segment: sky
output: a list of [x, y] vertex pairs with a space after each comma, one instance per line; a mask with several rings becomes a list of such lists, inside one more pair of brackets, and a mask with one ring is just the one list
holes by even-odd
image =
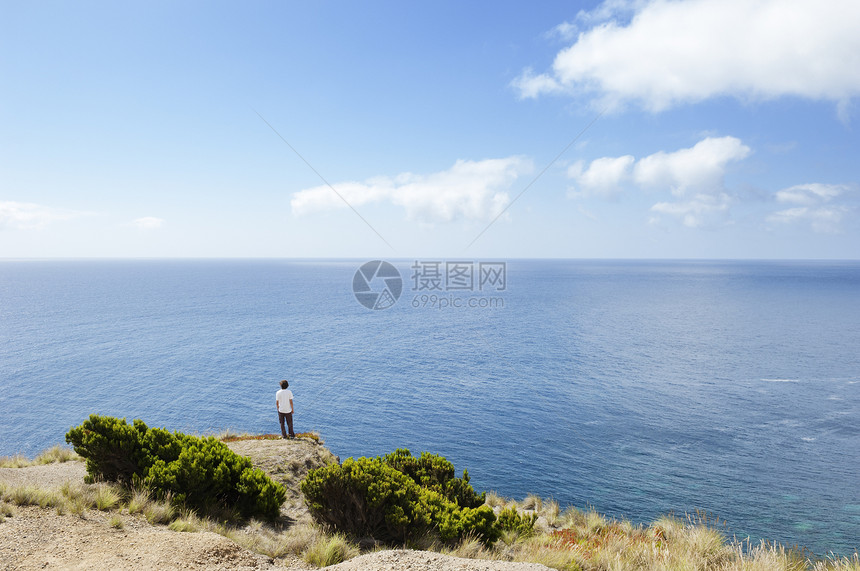
[[492, 2], [410, 2], [216, 2], [0, 2], [0, 258], [278, 257], [293, 258], [605, 258], [858, 259], [860, 248], [860, 4], [855, 0], [612, 0], [601, 2]]

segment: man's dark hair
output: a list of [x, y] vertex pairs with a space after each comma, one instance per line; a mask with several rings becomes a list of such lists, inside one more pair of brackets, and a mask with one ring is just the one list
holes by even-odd
[[289, 385], [288, 381], [286, 380], [282, 380], [280, 383], [280, 387], [283, 389], [287, 389]]

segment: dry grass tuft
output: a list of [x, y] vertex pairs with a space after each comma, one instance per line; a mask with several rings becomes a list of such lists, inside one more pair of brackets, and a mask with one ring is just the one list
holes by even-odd
[[221, 528], [212, 530], [229, 538], [245, 548], [272, 558], [279, 558], [289, 554], [300, 557], [314, 545], [326, 537], [318, 528], [308, 525], [295, 525], [285, 531], [279, 532], [270, 527], [262, 527], [254, 531], [247, 528], [242, 530]]
[[71, 461], [83, 461], [82, 457], [81, 457], [71, 449], [59, 445], [55, 445], [38, 455], [33, 462], [36, 464], [47, 464], [56, 462], [61, 463]]
[[305, 524], [306, 525], [297, 525], [290, 528], [285, 532], [279, 536], [277, 544], [278, 550], [282, 555], [269, 555], [273, 557], [281, 556], [288, 553], [299, 556], [310, 548], [323, 534], [317, 527]]
[[166, 525], [173, 521], [176, 516], [176, 509], [171, 503], [170, 498], [160, 501], [149, 501], [143, 508], [143, 513], [149, 523]]
[[82, 519], [85, 519], [86, 517], [87, 510], [90, 505], [89, 501], [81, 497], [75, 497], [68, 500], [66, 506], [67, 504], [68, 509], [72, 514], [76, 515]]
[[142, 512], [151, 500], [151, 495], [149, 491], [145, 489], [131, 489], [127, 507], [130, 514], [134, 514]]
[[860, 556], [811, 559], [806, 552], [763, 542], [753, 546], [741, 542], [729, 540], [724, 532], [724, 523], [701, 512], [682, 520], [674, 516], [663, 516], [648, 526], [636, 525], [629, 521], [610, 519], [592, 509], [582, 510], [570, 507], [561, 513], [557, 502], [530, 495], [519, 503], [488, 492], [486, 503], [492, 507], [517, 509], [537, 513], [547, 522], [542, 530], [528, 538], [507, 531], [491, 549], [469, 539], [452, 548], [434, 550], [461, 557], [538, 563], [558, 570], [597, 571], [655, 570], [666, 571], [684, 570], [701, 571], [860, 571]]
[[246, 527], [246, 531], [250, 533], [260, 533], [264, 526], [264, 524], [262, 521], [255, 519], [257, 518], [252, 518], [247, 522]]
[[504, 507], [506, 503], [505, 499], [497, 493], [493, 491], [488, 491], [490, 492], [486, 492], [485, 499], [485, 503], [489, 506], [493, 508], [498, 507]]
[[348, 560], [358, 555], [360, 551], [358, 547], [349, 541], [345, 536], [338, 534], [334, 534], [329, 536], [321, 536], [314, 541], [303, 554], [303, 559], [310, 564], [320, 567], [324, 567], [337, 564]]
[[[252, 440], [280, 440], [283, 436], [276, 434], [267, 434], [255, 435], [247, 433], [237, 433], [228, 429], [216, 435], [216, 438], [225, 443]], [[320, 434], [314, 432], [296, 433], [296, 438], [305, 438], [313, 440], [317, 442], [321, 442]]]
[[542, 508], [543, 504], [542, 499], [538, 496], [533, 494], [528, 494], [519, 506], [525, 510], [532, 510], [536, 512], [540, 512]]
[[122, 499], [122, 495], [115, 486], [105, 484], [101, 484], [97, 486], [93, 495], [93, 502], [95, 507], [101, 511], [109, 511], [120, 505]]
[[3, 499], [17, 506], [38, 505], [38, 498], [41, 493], [41, 491], [32, 486], [20, 486], [9, 489], [5, 489], [3, 492]]
[[543, 509], [539, 515], [545, 518], [549, 526], [556, 526], [560, 519], [560, 507], [557, 501], [553, 499], [548, 499], [543, 504]]
[[485, 547], [477, 538], [471, 537], [466, 537], [459, 542], [453, 549], [444, 549], [440, 552], [457, 557], [473, 559], [494, 559], [495, 552]]
[[9, 504], [4, 501], [0, 501], [0, 523], [2, 523], [6, 518], [15, 516], [15, 511], [14, 506]]
[[194, 511], [182, 509], [179, 513], [178, 517], [168, 524], [168, 529], [179, 532], [197, 532], [206, 527], [201, 521]]
[[6, 456], [0, 457], [0, 468], [19, 468], [26, 467], [32, 465], [32, 461], [23, 456], [19, 455], [13, 456]]
[[823, 561], [817, 562], [816, 563], [813, 571], [860, 571], [860, 554], [855, 552], [852, 557], [843, 557], [839, 558], [835, 557], [831, 557]]
[[4, 488], [0, 497], [3, 501], [19, 506], [38, 506], [43, 508], [65, 506], [65, 498], [58, 490], [52, 489], [44, 489], [28, 485]]
[[38, 465], [42, 465], [56, 462], [79, 461], [83, 459], [71, 449], [59, 445], [55, 445], [39, 454], [32, 460], [20, 455], [8, 457], [0, 457], [0, 468], [20, 468]]
[[120, 530], [124, 529], [124, 523], [122, 519], [118, 514], [113, 514], [109, 520], [109, 525], [114, 528]]

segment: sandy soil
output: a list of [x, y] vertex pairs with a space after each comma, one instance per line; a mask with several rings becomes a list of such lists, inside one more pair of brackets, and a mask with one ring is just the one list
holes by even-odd
[[119, 569], [138, 570], [161, 569], [210, 569], [214, 570], [243, 569], [274, 569], [276, 565], [270, 559], [244, 550], [228, 539], [212, 533], [180, 533], [171, 531], [163, 526], [152, 526], [141, 516], [121, 515], [124, 526], [122, 530], [112, 527], [108, 522], [109, 515], [90, 509], [84, 519], [74, 515], [57, 515], [55, 510], [36, 507], [18, 507], [14, 516], [6, 518], [0, 525], [0, 568], [21, 570], [42, 569]]
[[546, 571], [550, 569], [540, 564], [465, 559], [432, 552], [405, 550], [390, 550], [372, 553], [360, 556], [340, 564], [328, 567], [327, 570], [348, 571], [395, 571], [407, 569], [411, 571], [431, 571], [435, 570], [456, 571]]

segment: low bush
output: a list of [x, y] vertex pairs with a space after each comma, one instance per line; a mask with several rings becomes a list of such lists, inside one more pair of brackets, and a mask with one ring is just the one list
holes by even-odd
[[321, 524], [355, 537], [372, 536], [383, 541], [404, 542], [414, 529], [425, 526], [424, 514], [416, 509], [419, 492], [419, 486], [407, 476], [377, 459], [360, 458], [356, 459], [349, 458], [341, 464], [332, 464], [309, 472], [300, 485], [312, 516]]
[[445, 498], [433, 490], [423, 490], [419, 502], [422, 507], [428, 514], [431, 525], [438, 533], [442, 541], [450, 544], [467, 537], [473, 537], [487, 546], [493, 543], [499, 538], [499, 529], [495, 526], [496, 518], [492, 509], [488, 506], [482, 506], [475, 508], [461, 507]]
[[426, 453], [415, 459], [407, 450], [401, 449], [383, 457], [348, 459], [341, 465], [333, 464], [311, 471], [300, 485], [312, 516], [321, 524], [354, 537], [371, 537], [384, 542], [401, 544], [418, 538], [430, 531], [437, 533], [443, 542], [452, 542], [471, 534], [489, 545], [499, 537], [492, 509], [482, 504], [485, 496], [476, 494], [469, 484], [467, 474], [461, 479], [454, 476], [453, 465], [443, 458]]
[[238, 455], [214, 437], [202, 438], [156, 428], [150, 429], [142, 420], [135, 420], [131, 426], [125, 420], [106, 416], [92, 415], [82, 425], [71, 429], [66, 435], [66, 441], [74, 446], [74, 451], [85, 459], [90, 481], [97, 478], [129, 485], [144, 485], [160, 495], [171, 494], [175, 503], [204, 511], [221, 506], [234, 506], [244, 518], [257, 515], [270, 519], [278, 517], [280, 506], [286, 498], [286, 490], [260, 470], [253, 467], [249, 459]]
[[408, 449], [398, 449], [393, 452], [382, 457], [383, 462], [405, 474], [422, 487], [438, 492], [451, 501], [464, 508], [476, 508], [484, 504], [486, 493], [477, 494], [469, 483], [468, 471], [464, 470], [462, 478], [456, 478], [453, 464], [443, 457], [423, 451], [418, 458], [412, 456]]

